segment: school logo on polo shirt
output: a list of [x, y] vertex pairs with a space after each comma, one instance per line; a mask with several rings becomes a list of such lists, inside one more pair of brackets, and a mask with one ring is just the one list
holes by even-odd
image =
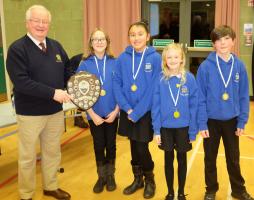
[[145, 72], [151, 72], [152, 71], [152, 67], [151, 63], [146, 63], [145, 66], [145, 70], [144, 68]]
[[62, 60], [60, 54], [56, 54], [56, 62], [62, 62]]
[[180, 92], [181, 96], [188, 96], [189, 94], [188, 87], [184, 85], [181, 86], [181, 91]]
[[235, 75], [234, 83], [235, 82], [237, 82], [238, 84], [240, 77], [238, 71]]

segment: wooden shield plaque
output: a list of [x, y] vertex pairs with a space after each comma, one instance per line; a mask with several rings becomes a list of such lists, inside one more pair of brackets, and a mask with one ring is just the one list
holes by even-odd
[[101, 87], [99, 79], [96, 76], [85, 71], [81, 71], [74, 75], [70, 78], [67, 84], [67, 89], [68, 93], [72, 96], [73, 100], [73, 103], [81, 109], [83, 110], [87, 110], [93, 106], [96, 102], [98, 99], [100, 95]]

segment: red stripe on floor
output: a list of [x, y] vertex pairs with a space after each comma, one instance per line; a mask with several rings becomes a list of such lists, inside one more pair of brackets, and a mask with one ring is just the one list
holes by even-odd
[[[73, 136], [65, 141], [61, 144], [61, 147], [65, 146], [67, 144], [77, 137], [87, 129], [83, 129], [77, 133]], [[9, 183], [14, 180], [18, 177], [18, 173], [16, 173], [16, 174], [7, 179], [1, 183], [0, 184], [0, 189]], [[37, 162], [37, 163], [40, 162], [40, 158]]]
[[247, 138], [254, 141], [254, 136], [246, 136]]

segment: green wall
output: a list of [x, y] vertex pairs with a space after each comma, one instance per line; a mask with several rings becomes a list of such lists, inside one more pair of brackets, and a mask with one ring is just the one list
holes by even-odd
[[49, 33], [49, 37], [58, 40], [63, 46], [67, 52], [70, 57], [76, 54], [83, 52], [83, 0], [3, 0], [5, 22], [7, 49], [11, 43], [20, 37], [26, 34], [25, 21], [25, 12], [31, 5], [35, 4], [39, 4], [43, 5], [49, 9], [51, 13], [52, 17], [52, 21]]
[[[245, 46], [245, 38], [243, 34], [244, 30], [244, 24], [247, 23], [254, 23], [254, 7], [248, 7], [248, 1], [242, 0], [240, 0], [240, 56], [241, 60], [245, 63], [247, 69], [249, 80], [250, 97], [251, 96], [253, 96], [252, 83], [251, 72], [252, 74], [252, 46]], [[253, 33], [254, 35], [254, 31], [253, 29]]]
[[[6, 36], [7, 48], [13, 41], [22, 36], [26, 33], [25, 24], [25, 12], [30, 5], [37, 4], [41, 4], [47, 7], [51, 11], [52, 17], [52, 21], [51, 28], [49, 32], [49, 37], [53, 38], [59, 41], [64, 47], [70, 57], [76, 54], [83, 52], [83, 0], [3, 0], [5, 20]], [[251, 75], [252, 66], [251, 62], [252, 56], [252, 46], [248, 47], [244, 46], [243, 25], [245, 23], [254, 23], [254, 8], [247, 6], [247, 0], [240, 0], [240, 57], [246, 65], [249, 77], [250, 83], [250, 95], [253, 96], [252, 88]]]
[[0, 94], [2, 93], [6, 93], [6, 88], [5, 77], [4, 73], [5, 75], [4, 66], [3, 52], [3, 48], [1, 47], [0, 47]]

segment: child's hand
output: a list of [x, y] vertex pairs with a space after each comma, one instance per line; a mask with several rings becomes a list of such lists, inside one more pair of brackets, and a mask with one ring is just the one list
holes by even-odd
[[210, 136], [209, 135], [209, 131], [207, 130], [201, 130], [200, 133], [203, 138], [209, 138]]
[[131, 122], [135, 123], [129, 116], [128, 118]]
[[129, 109], [127, 112], [128, 116], [129, 115], [134, 111], [131, 109]]
[[244, 133], [244, 129], [238, 128], [237, 129], [235, 132], [236, 135], [239, 136], [243, 135]]
[[102, 118], [94, 112], [92, 108], [91, 108], [88, 110], [87, 111], [95, 125], [98, 126], [102, 124], [103, 122], [104, 124], [104, 119]]
[[107, 123], [111, 123], [114, 122], [114, 121], [117, 116], [119, 112], [119, 106], [117, 105], [113, 111], [109, 114], [108, 115], [104, 121]]
[[133, 122], [134, 122], [129, 116], [133, 111], [134, 110], [130, 109], [127, 111], [128, 117], [128, 119]]
[[99, 116], [100, 115], [95, 114], [91, 116], [92, 119], [95, 125], [98, 126], [102, 124], [103, 122], [104, 124], [104, 119]]
[[103, 120], [107, 123], [111, 123], [114, 122], [115, 119], [118, 113], [117, 113], [114, 111], [113, 111], [107, 115], [105, 120]]
[[159, 135], [155, 135], [155, 140], [158, 145], [161, 145], [161, 136]]

